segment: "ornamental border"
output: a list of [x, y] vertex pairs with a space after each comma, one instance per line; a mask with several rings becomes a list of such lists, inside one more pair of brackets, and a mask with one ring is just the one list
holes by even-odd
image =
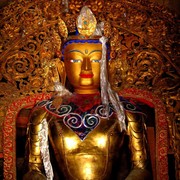
[[3, 153], [4, 159], [3, 168], [4, 168], [3, 172], [4, 180], [16, 180], [16, 119], [19, 112], [22, 108], [25, 108], [32, 107], [38, 102], [43, 100], [48, 99], [51, 97], [51, 94], [46, 93], [42, 93], [40, 94], [36, 94], [25, 97], [20, 97], [19, 99], [15, 99], [8, 107], [6, 114], [6, 115], [3, 126]]
[[156, 166], [156, 180], [167, 180], [169, 179], [168, 172], [168, 160], [167, 156], [168, 152], [168, 125], [166, 113], [166, 109], [164, 104], [160, 98], [156, 95], [149, 91], [142, 90], [133, 88], [129, 88], [121, 91], [120, 90], [120, 95], [122, 95], [124, 97], [129, 97], [137, 99], [146, 100], [148, 104], [149, 103], [153, 104], [153, 105], [155, 109], [155, 117], [156, 121], [155, 126], [156, 132], [155, 130], [156, 138], [155, 156], [156, 160], [155, 164]]

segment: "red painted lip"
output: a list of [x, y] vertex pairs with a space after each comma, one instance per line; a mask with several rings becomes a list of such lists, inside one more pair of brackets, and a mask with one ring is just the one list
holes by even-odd
[[83, 78], [92, 78], [93, 76], [93, 74], [80, 74], [80, 77]]

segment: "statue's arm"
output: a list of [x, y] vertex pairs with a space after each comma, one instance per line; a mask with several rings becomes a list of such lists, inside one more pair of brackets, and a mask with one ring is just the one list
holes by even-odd
[[47, 178], [43, 175], [43, 165], [41, 157], [40, 148], [40, 142], [38, 134], [42, 127], [42, 122], [45, 117], [46, 119], [46, 110], [45, 112], [42, 108], [38, 108], [34, 110], [31, 115], [28, 128], [28, 138], [26, 148], [27, 153], [26, 157], [27, 161], [28, 171], [25, 175], [23, 179], [27, 179], [26, 180], [35, 178], [36, 177], [42, 179], [42, 180]]
[[131, 155], [132, 169], [126, 180], [136, 180], [147, 179], [145, 180], [151, 179], [151, 174], [149, 170], [150, 160], [149, 156], [148, 143], [147, 145], [146, 127], [144, 121], [145, 115], [138, 113], [136, 113], [126, 112], [126, 114], [128, 122], [128, 128], [129, 142], [130, 140], [129, 144], [131, 152]]

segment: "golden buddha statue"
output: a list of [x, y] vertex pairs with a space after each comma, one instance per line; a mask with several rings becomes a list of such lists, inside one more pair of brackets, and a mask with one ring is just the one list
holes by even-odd
[[[136, 180], [152, 178], [148, 169], [149, 161], [144, 120], [146, 116], [136, 106], [121, 97], [115, 92], [111, 88], [107, 78], [106, 61], [107, 54], [106, 50], [107, 48], [106, 41], [108, 40], [99, 33], [95, 34], [96, 26], [96, 20], [91, 12], [87, 7], [83, 7], [77, 22], [77, 27], [80, 34], [71, 38], [64, 44], [63, 51], [63, 58], [67, 77], [70, 83], [74, 88], [74, 92], [71, 94], [61, 86], [58, 94], [49, 100], [41, 102], [33, 109], [30, 120], [29, 125], [27, 146], [28, 172], [24, 175], [24, 179], [53, 179], [53, 169], [58, 169], [54, 177], [56, 179], [100, 180], [109, 179], [132, 179]], [[48, 145], [48, 136], [50, 145], [53, 150], [50, 153]], [[57, 163], [52, 163], [52, 153]], [[51, 166], [55, 164], [55, 168]]]

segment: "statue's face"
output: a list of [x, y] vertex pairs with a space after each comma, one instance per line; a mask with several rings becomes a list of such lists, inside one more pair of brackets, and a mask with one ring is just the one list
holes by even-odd
[[100, 63], [102, 52], [102, 46], [100, 43], [94, 44], [96, 43], [73, 43], [66, 46], [64, 53], [64, 59], [65, 67], [68, 79], [75, 89], [75, 92], [79, 93], [84, 94], [94, 93], [99, 88], [100, 80]]

